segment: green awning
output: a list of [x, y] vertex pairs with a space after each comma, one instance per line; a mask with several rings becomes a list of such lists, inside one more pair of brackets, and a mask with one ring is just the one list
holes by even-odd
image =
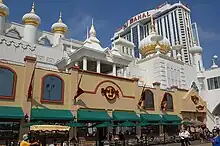
[[79, 109], [77, 112], [77, 120], [80, 121], [110, 121], [111, 119], [112, 118], [108, 115], [107, 111], [103, 110], [95, 110], [83, 109]]
[[75, 127], [86, 127], [86, 125], [82, 123], [74, 122], [70, 122], [72, 123], [68, 123], [64, 126]]
[[163, 122], [172, 122], [176, 123], [177, 122], [181, 122], [182, 120], [179, 116], [175, 115], [170, 115], [167, 114], [162, 116], [163, 118]]
[[33, 108], [31, 112], [31, 120], [73, 120], [74, 118], [70, 110], [66, 110], [50, 109], [41, 109]]
[[162, 117], [158, 114], [141, 114], [140, 116], [142, 121], [153, 122], [158, 122], [162, 120]]
[[127, 122], [129, 121], [121, 123], [118, 125], [116, 126], [123, 127], [135, 127], [137, 125], [131, 122]]
[[24, 118], [24, 114], [22, 108], [20, 107], [12, 107], [4, 106], [0, 106], [0, 118], [5, 119], [22, 119]]
[[114, 111], [113, 114], [113, 120], [116, 121], [139, 121], [140, 119], [136, 114], [135, 112], [131, 112], [119, 111]]

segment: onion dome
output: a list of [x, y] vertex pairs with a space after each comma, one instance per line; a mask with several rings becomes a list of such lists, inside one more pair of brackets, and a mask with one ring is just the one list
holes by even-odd
[[62, 14], [60, 11], [60, 16], [58, 22], [54, 23], [51, 28], [52, 32], [54, 33], [58, 33], [65, 34], [68, 30], [68, 26], [67, 25], [63, 23], [62, 18]]
[[196, 42], [194, 40], [194, 46], [190, 48], [189, 47], [189, 52], [192, 54], [199, 53], [199, 54], [203, 52], [203, 51], [202, 47], [196, 45]]
[[33, 25], [37, 27], [40, 25], [41, 20], [39, 16], [35, 14], [35, 7], [34, 3], [33, 3], [31, 12], [24, 15], [22, 19], [25, 25]]
[[157, 52], [156, 47], [158, 44], [160, 47], [160, 52], [164, 54], [167, 54], [169, 52], [170, 48], [170, 44], [168, 39], [167, 38], [157, 34], [155, 31], [155, 27], [154, 25], [152, 15], [151, 17], [151, 31], [150, 35], [149, 35], [145, 38], [142, 40], [141, 40], [139, 48], [141, 53], [144, 56], [148, 56], [146, 55], [152, 54]]
[[3, 5], [3, 1], [1, 0], [0, 1], [0, 16], [8, 16], [9, 12], [9, 8], [4, 4]]

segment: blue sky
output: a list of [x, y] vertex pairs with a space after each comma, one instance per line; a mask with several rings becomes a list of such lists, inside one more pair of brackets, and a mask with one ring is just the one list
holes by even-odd
[[[35, 0], [36, 9], [36, 13], [41, 17], [41, 22], [40, 29], [49, 31], [52, 24], [58, 20], [60, 10], [63, 14], [63, 20], [68, 26], [70, 30], [69, 35], [71, 37], [74, 39], [83, 40], [86, 38], [86, 28], [90, 26], [92, 17], [93, 17], [97, 33], [97, 36], [101, 42], [103, 47], [110, 46], [110, 39], [113, 35], [116, 29], [123, 25], [129, 18], [143, 11], [151, 9], [165, 2], [165, 0]], [[220, 57], [220, 50], [219, 46], [220, 42], [220, 20], [218, 14], [220, 14], [220, 7], [219, 9], [220, 1], [218, 0], [184, 0], [180, 2], [188, 4], [191, 10], [191, 14], [192, 22], [197, 22], [199, 29], [199, 33], [201, 45], [204, 51], [203, 56], [204, 64], [206, 68], [210, 67], [212, 56], [215, 54]], [[24, 0], [17, 2], [19, 0], [4, 0], [4, 3], [8, 6], [10, 10], [9, 21], [14, 21], [20, 23], [22, 23], [21, 19], [24, 14], [30, 11], [33, 0]], [[178, 2], [178, 0], [168, 0], [169, 4], [170, 3]]]

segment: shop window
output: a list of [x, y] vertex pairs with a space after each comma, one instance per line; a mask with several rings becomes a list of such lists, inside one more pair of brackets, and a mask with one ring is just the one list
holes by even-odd
[[153, 93], [149, 90], [146, 90], [144, 94], [145, 94], [144, 108], [145, 107], [147, 109], [154, 109], [154, 97]]
[[0, 82], [1, 80], [0, 85], [0, 96], [1, 98], [14, 99], [15, 95], [16, 78], [16, 73], [11, 69], [7, 67], [0, 66]]
[[52, 102], [59, 103], [63, 103], [63, 98], [64, 94], [63, 96], [64, 84], [62, 78], [58, 77], [60, 76], [49, 74], [51, 75], [47, 75], [43, 77], [42, 82], [42, 94], [41, 101], [46, 102]]
[[164, 94], [166, 95], [164, 95], [167, 103], [166, 110], [169, 111], [173, 111], [173, 98], [171, 94], [167, 93]]

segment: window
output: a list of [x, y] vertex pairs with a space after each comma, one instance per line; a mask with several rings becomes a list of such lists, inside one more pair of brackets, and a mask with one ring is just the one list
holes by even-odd
[[17, 76], [15, 72], [11, 69], [10, 68], [1, 66], [0, 69], [0, 82], [1, 80], [0, 85], [0, 97], [5, 98], [9, 98], [14, 99], [15, 95], [16, 85], [16, 78]]
[[47, 47], [51, 47], [52, 46], [49, 39], [46, 37], [42, 37], [44, 38], [40, 39], [39, 44]]
[[47, 75], [43, 77], [42, 82], [42, 94], [41, 101], [46, 102], [52, 102], [59, 103], [63, 103], [63, 98], [64, 94], [63, 96], [64, 85], [63, 81], [59, 76], [55, 75]]
[[220, 76], [216, 77], [215, 77], [207, 79], [208, 89], [208, 90], [219, 89], [220, 87]]
[[145, 94], [145, 98], [144, 105], [146, 109], [154, 109], [154, 97], [153, 93], [149, 90], [146, 90], [144, 94]]
[[165, 99], [167, 103], [167, 105], [166, 110], [169, 111], [173, 111], [173, 99], [171, 94], [167, 93], [165, 93], [164, 97], [165, 95]]

